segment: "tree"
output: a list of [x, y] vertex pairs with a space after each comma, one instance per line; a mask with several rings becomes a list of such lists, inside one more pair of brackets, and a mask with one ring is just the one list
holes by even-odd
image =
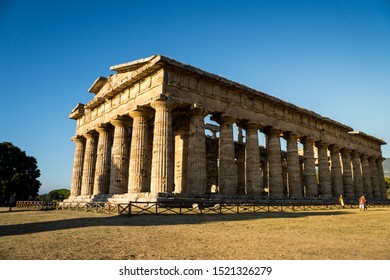
[[385, 177], [385, 181], [387, 192], [387, 197], [390, 198], [390, 179], [389, 177]]
[[70, 192], [70, 190], [66, 189], [56, 189], [58, 190], [53, 190], [48, 193], [46, 198], [48, 202], [49, 201], [62, 201], [65, 199], [69, 198]]
[[27, 156], [25, 152], [20, 150], [21, 149], [8, 142], [0, 143], [0, 201], [8, 201], [9, 196], [13, 193], [16, 193], [17, 200], [26, 200], [35, 198], [37, 196], [41, 183], [37, 179], [40, 175], [40, 171], [37, 166], [37, 162], [35, 158], [30, 156]]

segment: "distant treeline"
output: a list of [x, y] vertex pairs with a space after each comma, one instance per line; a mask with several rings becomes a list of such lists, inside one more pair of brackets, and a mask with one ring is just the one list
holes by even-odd
[[49, 202], [58, 201], [62, 201], [65, 199], [69, 198], [70, 192], [68, 189], [55, 189], [57, 190], [53, 190], [46, 194], [40, 195], [36, 197], [36, 200], [41, 201]]

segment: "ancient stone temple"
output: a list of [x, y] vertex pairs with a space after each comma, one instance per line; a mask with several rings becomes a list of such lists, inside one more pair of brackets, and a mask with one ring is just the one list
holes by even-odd
[[366, 194], [369, 199], [387, 199], [383, 172], [381, 147], [385, 142], [333, 120], [261, 92], [196, 68], [159, 55], [155, 55], [147, 58], [110, 67], [116, 73], [107, 77], [98, 77], [88, 91], [95, 96], [86, 104], [78, 104], [70, 114], [70, 118], [77, 121], [76, 134], [72, 139], [75, 144], [74, 164], [70, 200], [123, 202], [132, 201], [152, 201], [164, 196], [185, 197], [199, 197], [215, 194], [222, 197], [257, 199], [267, 198], [284, 199], [329, 199], [342, 195], [351, 199]]

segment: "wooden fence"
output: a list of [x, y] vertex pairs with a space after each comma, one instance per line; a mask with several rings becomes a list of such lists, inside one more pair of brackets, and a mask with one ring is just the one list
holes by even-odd
[[17, 201], [16, 203], [16, 207], [21, 208], [26, 208], [42, 210], [53, 210], [57, 208], [57, 204], [56, 202], [52, 202], [34, 201]]
[[[115, 213], [130, 216], [144, 214], [151, 214], [155, 215], [168, 214], [176, 214], [180, 215], [189, 214], [234, 214], [249, 213], [272, 212], [314, 211], [323, 210], [343, 210], [339, 204], [332, 202], [321, 202], [313, 203], [309, 201], [307, 203], [301, 202], [277, 202], [271, 201], [244, 203], [229, 203], [221, 201], [192, 202], [190, 201], [164, 201], [162, 202], [135, 202], [112, 204], [113, 203], [97, 202], [84, 203], [80, 202], [63, 202], [58, 204], [56, 209], [69, 210], [78, 210], [108, 213]], [[390, 200], [369, 205], [369, 208], [390, 207]], [[358, 204], [354, 203], [345, 205], [344, 209], [358, 209]]]
[[[160, 215], [163, 214], [176, 214], [180, 215], [189, 214], [234, 214], [249, 213], [272, 212], [314, 211], [323, 210], [342, 210], [342, 207], [337, 203], [329, 201], [266, 201], [238, 202], [229, 202], [217, 200], [209, 201], [185, 200], [165, 200], [156, 202], [136, 202], [120, 203], [98, 202], [53, 202], [31, 201], [16, 201], [16, 207], [43, 210], [63, 210], [108, 213], [131, 216], [135, 215], [146, 214]], [[369, 208], [390, 207], [390, 200], [369, 204]], [[347, 203], [343, 209], [358, 209], [358, 203]]]

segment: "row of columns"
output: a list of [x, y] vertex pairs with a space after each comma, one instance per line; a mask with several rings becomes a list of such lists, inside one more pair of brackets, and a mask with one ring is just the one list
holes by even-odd
[[[269, 194], [274, 197], [281, 197], [285, 196], [284, 185], [284, 176], [280, 138], [281, 133], [287, 141], [287, 178], [288, 196], [297, 198], [304, 197], [316, 197], [320, 196], [326, 198], [337, 197], [341, 194], [347, 197], [358, 197], [364, 194], [369, 198], [383, 199], [387, 198], [382, 165], [383, 158], [364, 154], [333, 144], [332, 145], [306, 137], [302, 137], [290, 132], [283, 133], [275, 128], [265, 128], [267, 155], [268, 168], [266, 172], [268, 176]], [[234, 155], [232, 146], [233, 140], [232, 131], [233, 119], [217, 117], [212, 118], [220, 124], [219, 152], [219, 165], [220, 169], [218, 182], [222, 194], [224, 189], [229, 194], [239, 193], [239, 189], [235, 188], [238, 176], [234, 168], [233, 159]], [[245, 186], [246, 194], [251, 194], [262, 185], [261, 181], [258, 139], [258, 124], [247, 122], [241, 126], [246, 130], [245, 157]], [[301, 168], [300, 157], [298, 153], [298, 140], [303, 144], [303, 171]], [[314, 151], [314, 145], [318, 151], [318, 165], [315, 164]], [[331, 157], [329, 161], [328, 151]]]
[[[150, 116], [150, 111], [140, 109], [130, 113], [131, 120], [122, 116], [118, 116], [110, 121], [114, 128], [113, 139], [108, 124], [97, 125], [94, 130], [73, 138], [76, 145], [71, 192], [71, 196], [86, 195], [115, 194], [148, 192], [155, 193], [170, 193], [174, 191], [174, 152], [175, 148], [172, 125], [172, 111], [175, 107], [175, 103], [167, 100], [158, 100], [149, 104], [154, 110], [154, 121], [152, 143], [149, 138], [148, 120]], [[382, 158], [369, 157], [339, 146], [320, 142], [288, 132], [283, 132], [283, 136], [287, 141], [287, 183], [289, 197], [333, 197], [342, 194], [348, 197], [359, 196], [364, 193], [370, 198], [386, 198], [382, 162]], [[263, 188], [260, 161], [258, 132], [261, 125], [248, 121], [239, 123], [246, 132], [245, 153], [243, 168], [244, 177], [240, 180], [238, 173], [242, 171], [237, 169], [233, 130], [234, 118], [221, 114], [216, 114], [211, 118], [219, 123], [218, 158], [218, 186], [221, 194], [232, 195], [239, 193], [238, 186], [239, 181], [243, 180], [245, 193], [249, 195], [254, 195]], [[206, 112], [202, 106], [194, 104], [186, 114], [189, 118], [188, 131], [188, 150], [185, 163], [186, 167], [180, 166], [186, 173], [186, 185], [181, 189], [190, 194], [204, 194], [207, 190], [207, 171], [209, 167], [206, 157], [206, 141], [204, 119]], [[267, 127], [262, 130], [266, 136], [267, 159], [268, 163], [267, 171], [268, 177], [270, 197], [285, 197], [280, 137], [282, 132], [272, 127]], [[300, 157], [298, 153], [298, 140], [303, 144], [303, 173], [301, 170]], [[316, 167], [313, 149], [315, 144], [318, 150], [318, 166]], [[331, 166], [329, 167], [328, 151], [329, 149]], [[128, 127], [132, 125], [131, 136]], [[131, 138], [131, 146], [127, 139]], [[318, 169], [318, 182], [316, 175]]]

